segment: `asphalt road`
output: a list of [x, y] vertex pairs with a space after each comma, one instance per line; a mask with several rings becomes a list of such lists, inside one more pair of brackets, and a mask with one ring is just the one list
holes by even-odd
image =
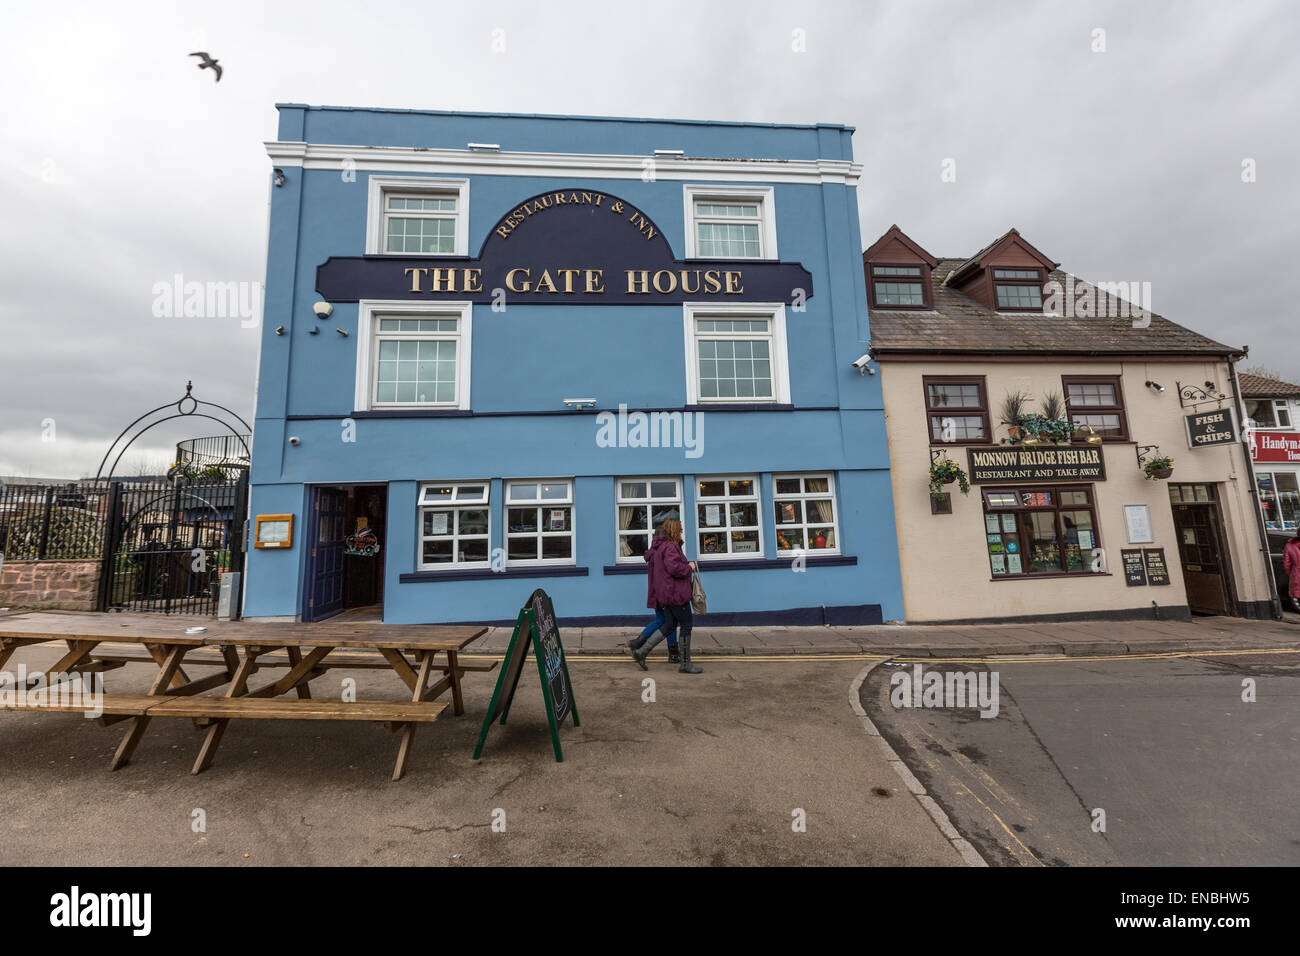
[[[189, 771], [201, 738], [187, 720], [154, 719], [129, 766], [111, 774], [107, 764], [127, 724], [106, 728], [73, 714], [0, 711], [0, 865], [517, 864], [700, 864], [962, 865], [962, 860], [905, 787], [849, 706], [848, 689], [864, 662], [821, 660], [802, 655], [780, 662], [706, 659], [702, 676], [681, 675], [660, 659], [646, 675], [629, 662], [573, 658], [570, 663], [582, 726], [561, 728], [566, 761], [557, 765], [551, 753], [535, 669], [524, 673], [508, 725], [492, 729], [482, 761], [470, 759], [497, 674], [471, 674], [465, 679], [467, 714], [420, 727], [406, 779], [389, 782], [398, 739], [367, 723], [234, 721], [211, 768], [195, 778]], [[404, 689], [385, 671], [335, 671], [312, 684], [319, 697], [346, 676], [358, 680], [358, 695], [399, 699]], [[109, 690], [143, 693], [155, 670], [133, 665], [107, 675]], [[52, 663], [57, 648], [20, 651], [7, 667]], [[655, 678], [655, 703], [643, 702], [642, 678]], [[795, 809], [806, 811], [806, 832], [793, 831]], [[505, 832], [492, 830], [495, 810], [504, 811]], [[207, 829], [194, 830], [195, 810], [202, 811]]]
[[[998, 672], [1000, 696], [998, 716], [985, 719], [972, 709], [896, 707], [890, 702], [891, 678], [900, 666], [878, 665], [862, 687], [863, 707], [889, 742], [962, 833], [992, 865], [1299, 865], [1300, 853], [1300, 654], [1290, 653], [1133, 659], [993, 660], [982, 664], [926, 662], [923, 670]], [[1253, 679], [1256, 702], [1243, 702], [1243, 680]]]

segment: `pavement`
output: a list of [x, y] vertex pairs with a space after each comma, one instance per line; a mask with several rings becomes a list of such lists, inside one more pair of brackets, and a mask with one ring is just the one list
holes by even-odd
[[[399, 739], [363, 722], [233, 721], [212, 767], [195, 777], [189, 771], [202, 737], [186, 720], [154, 719], [130, 763], [115, 773], [107, 768], [126, 723], [105, 728], [74, 714], [0, 711], [0, 866], [58, 864], [68, 866], [137, 865], [255, 866], [260, 865], [706, 865], [963, 866], [966, 862], [909, 792], [877, 744], [863, 732], [847, 691], [867, 662], [808, 657], [768, 661], [734, 657], [706, 665], [703, 675], [683, 675], [661, 660], [644, 673], [628, 661], [603, 661], [587, 655], [569, 663], [581, 726], [562, 725], [563, 764], [554, 761], [535, 670], [521, 681], [506, 726], [492, 726], [481, 761], [470, 758], [498, 673], [466, 675], [464, 717], [444, 717], [419, 729], [407, 775], [399, 783], [388, 780]], [[312, 684], [319, 696], [353, 677], [359, 696], [397, 698], [404, 689], [386, 671], [338, 669]], [[112, 690], [145, 691], [156, 668], [135, 664], [108, 674]], [[8, 665], [50, 666], [61, 649], [48, 645], [21, 650]]]
[[[1184, 621], [1076, 621], [1057, 623], [969, 625], [908, 625], [777, 627], [698, 627], [692, 633], [693, 652], [703, 656], [746, 655], [765, 657], [796, 654], [950, 656], [1031, 655], [1081, 656], [1186, 651], [1225, 648], [1259, 648], [1300, 645], [1300, 616], [1281, 621], [1262, 621], [1225, 617], [1207, 617]], [[629, 654], [625, 642], [639, 632], [634, 628], [561, 628], [566, 653], [571, 656]], [[512, 629], [497, 626], [469, 647], [469, 653], [503, 653], [508, 645]], [[661, 644], [654, 654], [663, 655], [666, 645]]]

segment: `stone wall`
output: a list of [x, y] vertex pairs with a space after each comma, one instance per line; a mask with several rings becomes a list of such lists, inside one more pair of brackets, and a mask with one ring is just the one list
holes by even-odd
[[23, 561], [6, 560], [0, 571], [0, 607], [93, 611], [96, 605], [100, 564], [99, 560], [69, 560]]

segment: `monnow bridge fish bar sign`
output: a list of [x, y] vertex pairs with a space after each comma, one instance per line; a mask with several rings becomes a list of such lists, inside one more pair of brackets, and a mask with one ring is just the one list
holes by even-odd
[[975, 483], [1002, 482], [1092, 481], [1105, 479], [1105, 469], [1100, 447], [1052, 447], [968, 448], [970, 482]]
[[329, 302], [354, 302], [365, 299], [429, 301], [446, 300], [471, 301], [476, 304], [679, 305], [685, 302], [783, 302], [797, 305], [812, 297], [812, 276], [802, 265], [768, 260], [677, 260], [662, 230], [635, 206], [615, 196], [586, 189], [565, 189], [534, 196], [505, 213], [487, 235], [478, 257], [369, 255], [357, 257], [331, 257], [317, 268], [317, 292]]

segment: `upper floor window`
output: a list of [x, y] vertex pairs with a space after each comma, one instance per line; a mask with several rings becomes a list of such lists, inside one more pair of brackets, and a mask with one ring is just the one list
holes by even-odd
[[992, 440], [984, 377], [980, 376], [969, 377], [949, 376], [923, 376], [931, 443], [978, 444]]
[[1247, 417], [1254, 421], [1256, 427], [1290, 429], [1292, 424], [1288, 400], [1258, 399], [1246, 399]]
[[686, 305], [688, 404], [754, 402], [789, 403], [788, 371], [786, 367], [784, 307], [780, 305], [724, 309], [716, 307]]
[[1087, 437], [1096, 434], [1107, 440], [1127, 440], [1128, 434], [1122, 393], [1119, 376], [1063, 376], [1062, 380], [1068, 416], [1074, 426], [1077, 438]]
[[431, 408], [468, 409], [472, 307], [469, 303], [439, 304], [438, 308], [410, 303], [361, 302], [358, 311], [358, 330], [356, 408], [360, 410], [380, 408]]
[[877, 308], [922, 308], [928, 305], [925, 270], [919, 265], [881, 265], [871, 264], [870, 273], [872, 293], [871, 297], [872, 305]]
[[463, 179], [370, 176], [366, 254], [415, 255], [468, 255], [468, 220], [469, 180]]
[[686, 258], [754, 259], [773, 259], [777, 257], [772, 188], [753, 190], [753, 189], [729, 187], [684, 186], [686, 206]]
[[383, 253], [430, 255], [449, 255], [454, 253], [457, 218], [456, 212], [457, 200], [454, 195], [441, 196], [412, 194], [408, 195], [385, 193]]
[[997, 308], [1001, 310], [1014, 311], [1041, 311], [1043, 306], [1041, 271], [1037, 269], [1029, 268], [1006, 269], [996, 267], [993, 271]]

